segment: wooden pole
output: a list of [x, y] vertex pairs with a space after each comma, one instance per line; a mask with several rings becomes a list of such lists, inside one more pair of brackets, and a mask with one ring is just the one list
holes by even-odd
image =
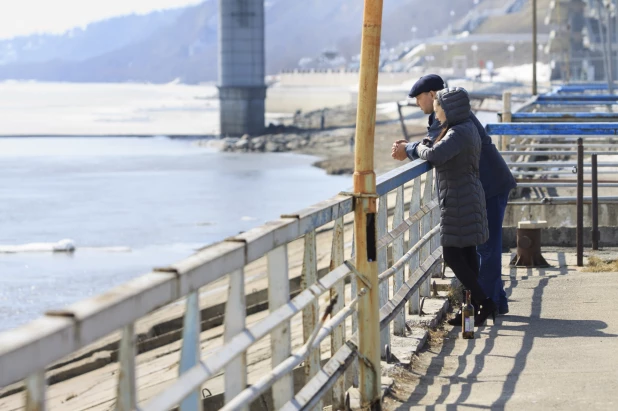
[[[365, 0], [363, 21], [357, 117], [356, 124], [355, 169], [353, 177], [355, 198], [354, 218], [356, 255], [355, 261], [358, 272], [368, 280], [370, 288], [366, 295], [360, 299], [358, 306], [359, 358], [359, 388], [361, 396], [361, 405], [362, 409], [381, 410], [380, 339], [379, 308], [379, 284], [377, 268], [377, 215], [376, 178], [374, 170], [374, 141], [377, 95], [383, 0]], [[358, 289], [369, 287], [357, 278]]]
[[[511, 101], [511, 92], [507, 91], [503, 93], [503, 99], [502, 122], [508, 123], [512, 122]], [[508, 151], [508, 142], [509, 136], [501, 136], [501, 151]]]

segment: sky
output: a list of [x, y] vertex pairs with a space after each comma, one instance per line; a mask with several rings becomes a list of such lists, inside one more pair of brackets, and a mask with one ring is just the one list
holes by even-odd
[[201, 3], [205, 0], [0, 0], [0, 38], [8, 38], [23, 35], [38, 33], [61, 33], [74, 27], [84, 26], [89, 23], [107, 18], [126, 14], [137, 13], [141, 14], [160, 9], [171, 8]]

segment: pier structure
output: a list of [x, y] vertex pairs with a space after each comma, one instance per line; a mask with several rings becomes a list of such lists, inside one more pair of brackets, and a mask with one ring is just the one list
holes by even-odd
[[245, 134], [254, 135], [262, 133], [265, 127], [265, 101], [266, 95], [265, 72], [265, 27], [264, 0], [219, 0], [219, 6], [219, 78], [218, 83], [220, 107], [220, 134], [224, 136], [239, 137]]

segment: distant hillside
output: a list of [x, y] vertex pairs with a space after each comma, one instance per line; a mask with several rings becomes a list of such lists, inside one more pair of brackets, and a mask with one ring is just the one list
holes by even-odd
[[[516, 13], [499, 16], [493, 16], [485, 21], [475, 32], [477, 34], [503, 33], [532, 33], [532, 2], [529, 0], [524, 0], [522, 6]], [[550, 3], [554, 0], [537, 0], [537, 29], [538, 33], [550, 33], [550, 27], [545, 25], [544, 21], [548, 11]]]
[[[532, 40], [532, 0], [524, 0], [521, 8], [510, 14], [490, 17], [480, 25], [474, 34], [491, 34], [502, 33], [507, 34], [514, 33], [518, 34], [529, 33]], [[478, 58], [484, 60], [492, 60], [496, 67], [511, 66], [511, 60], [514, 65], [528, 64], [532, 63], [532, 48], [530, 43], [516, 44], [516, 51], [512, 57], [508, 51], [508, 44], [494, 43], [479, 45]], [[551, 27], [544, 23], [550, 4], [552, 0], [537, 0], [537, 30], [539, 34], [549, 34]], [[447, 54], [449, 59], [456, 55], [467, 55], [468, 61], [473, 62], [473, 54], [468, 43], [450, 47]], [[550, 56], [541, 50], [537, 55], [538, 62], [545, 63], [550, 63]], [[432, 52], [438, 55], [443, 53], [438, 47], [428, 48], [428, 52]], [[539, 43], [542, 47], [546, 44]]]
[[[37, 46], [38, 52], [26, 53], [27, 47], [22, 45], [19, 58], [2, 60], [12, 63], [0, 66], [0, 79], [32, 79], [48, 81], [103, 82], [139, 81], [161, 83], [178, 79], [187, 83], [217, 80], [217, 50], [218, 0], [208, 0], [200, 5], [143, 16], [130, 16], [112, 19], [90, 25], [83, 32], [69, 33], [53, 40], [59, 42], [53, 47]], [[362, 23], [363, 1], [355, 0], [268, 0], [266, 4], [266, 52], [267, 74], [277, 73], [282, 69], [295, 67], [302, 57], [314, 57], [326, 48], [335, 48], [348, 57], [359, 53]], [[411, 28], [416, 26], [418, 38], [431, 36], [443, 30], [470, 9], [468, 2], [448, 0], [390, 0], [384, 2], [383, 25], [383, 40], [387, 46], [412, 38]], [[134, 24], [125, 24], [128, 19], [136, 19]], [[89, 40], [76, 41], [73, 36]], [[46, 54], [45, 48], [55, 50]]]
[[59, 35], [45, 34], [39, 34], [17, 37], [12, 39], [0, 40], [0, 64], [43, 62], [54, 60], [67, 60], [78, 61], [106, 53], [146, 39], [160, 29], [174, 24], [182, 12], [182, 8], [158, 11], [143, 15], [132, 15], [117, 17], [90, 24], [84, 28], [76, 28]]
[[[268, 10], [266, 15], [267, 25], [266, 33], [267, 69], [268, 73], [274, 73], [284, 68], [294, 68], [302, 56], [314, 57], [325, 48], [334, 47], [347, 58], [359, 53], [363, 13], [363, 1], [353, 0], [280, 0]], [[401, 42], [413, 38], [412, 27], [416, 27], [416, 34], [418, 38], [433, 36], [436, 32], [442, 31], [454, 19], [449, 15], [452, 9], [456, 16], [463, 16], [471, 6], [467, 2], [450, 0], [434, 0], [430, 2], [423, 0], [390, 0], [384, 2], [382, 34], [382, 41], [388, 46], [394, 46]]]
[[[0, 79], [33, 79], [45, 81], [94, 82], [112, 82], [141, 81], [159, 83], [168, 82], [179, 78], [186, 82], [193, 83], [200, 81], [215, 79], [216, 73], [217, 33], [217, 1], [210, 0], [199, 5], [172, 11], [176, 15], [170, 24], [149, 27], [147, 36], [142, 36], [113, 49], [79, 60], [74, 54], [67, 58], [58, 58], [41, 63], [8, 64], [0, 67]], [[105, 32], [93, 37], [105, 43]]]

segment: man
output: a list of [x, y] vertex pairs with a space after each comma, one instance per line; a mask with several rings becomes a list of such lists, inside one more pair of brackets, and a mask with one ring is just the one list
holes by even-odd
[[[489, 240], [476, 248], [481, 260], [479, 278], [479, 282], [485, 292], [494, 302], [498, 308], [498, 314], [505, 314], [509, 311], [506, 295], [501, 277], [502, 271], [501, 255], [502, 251], [502, 224], [510, 191], [516, 187], [516, 182], [510, 170], [482, 125], [471, 111], [470, 118], [478, 129], [482, 142], [482, 148], [479, 169], [481, 182], [485, 193], [489, 235]], [[429, 115], [427, 137], [433, 142], [441, 132], [442, 126], [435, 118], [433, 106], [433, 101], [438, 91], [446, 87], [442, 78], [434, 73], [422, 77], [415, 83], [409, 94], [409, 98], [415, 98], [417, 106], [425, 113]], [[412, 160], [418, 158], [416, 150], [420, 142], [409, 143], [405, 140], [398, 140], [393, 144], [392, 153], [393, 158], [402, 161], [408, 158]]]

